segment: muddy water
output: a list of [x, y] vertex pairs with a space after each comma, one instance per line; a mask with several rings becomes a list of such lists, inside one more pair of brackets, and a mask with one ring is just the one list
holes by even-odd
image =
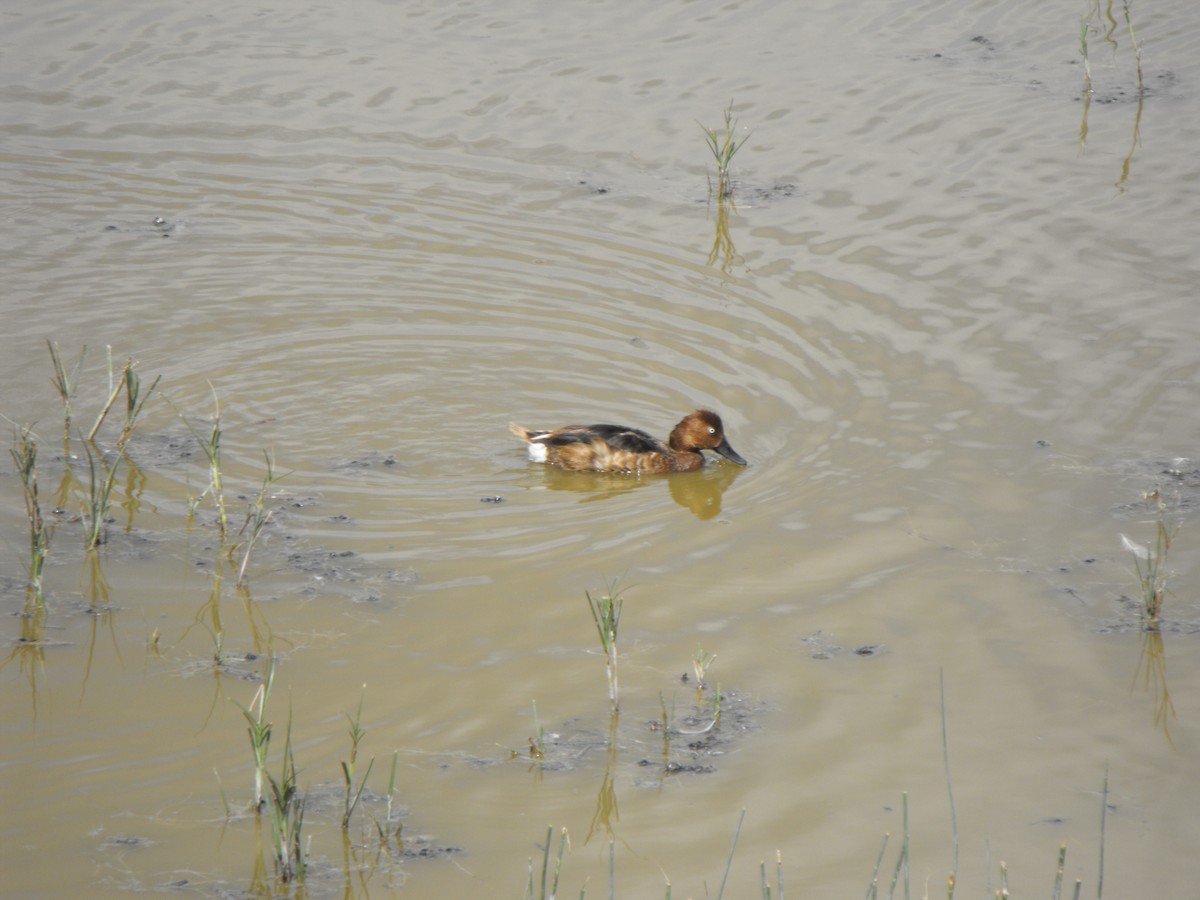
[[[913, 881], [936, 886], [954, 863], [938, 698], [943, 677], [963, 890], [998, 888], [1001, 859], [1015, 891], [1047, 891], [1060, 842], [1068, 844], [1067, 875], [1096, 885], [1103, 775], [1110, 774], [1103, 881], [1107, 896], [1192, 896], [1198, 875], [1196, 505], [1198, 409], [1196, 38], [1186, 3], [1133, 10], [1145, 91], [1120, 10], [1091, 12], [1089, 99], [1078, 44], [1086, 4], [840, 4], [626, 7], [347, 4], [338, 8], [61, 3], [7, 10], [3, 32], [3, 414], [38, 431], [43, 502], [50, 508], [67, 473], [45, 339], [56, 340], [71, 365], [85, 343], [76, 420], [90, 421], [104, 400], [104, 345], [163, 381], [132, 442], [107, 545], [94, 564], [80, 551], [79, 492], [68, 485], [50, 551], [45, 618], [21, 618], [27, 537], [18, 480], [4, 475], [3, 810], [0, 863], [13, 896], [121, 896], [140, 890], [251, 891], [256, 881], [251, 759], [238, 703], [249, 704], [269, 654], [279, 659], [271, 704], [279, 753], [289, 702], [301, 785], [309, 790], [310, 893], [421, 897], [518, 896], [548, 823], [570, 829], [567, 890], [602, 894], [612, 834], [621, 897], [714, 892], [739, 811], [747, 811], [729, 882], [734, 896], [757, 895], [759, 862], [781, 852], [789, 891], [834, 898], [865, 889], [883, 833], [901, 833], [900, 795], [908, 791]], [[527, 463], [506, 425], [620, 420], [662, 433], [697, 404], [718, 409], [748, 466], [645, 481], [547, 472]], [[239, 524], [272, 452], [280, 474], [244, 595], [222, 557], [210, 501], [187, 513], [208, 477], [177, 408], [202, 429], [220, 396], [224, 482]], [[389, 754], [397, 749], [406, 853], [380, 852], [361, 814], [343, 856], [337, 803], [347, 724], [364, 686], [371, 815], [382, 816]], [[1151, 542], [1154, 524], [1139, 497], [1159, 485], [1179, 522], [1163, 640], [1147, 687], [1132, 565], [1118, 535]], [[585, 597], [616, 577], [627, 589], [620, 634], [622, 713], [611, 734], [604, 671]], [[734, 158], [735, 206], [720, 211], [707, 192], [711, 167], [696, 120], [715, 126], [731, 97], [745, 146]], [[720, 727], [700, 737], [656, 731], [664, 703], [684, 730], [697, 696], [687, 673], [698, 644], [717, 657], [708, 676], [726, 694]], [[547, 739], [543, 763], [515, 760], [540, 722]]]

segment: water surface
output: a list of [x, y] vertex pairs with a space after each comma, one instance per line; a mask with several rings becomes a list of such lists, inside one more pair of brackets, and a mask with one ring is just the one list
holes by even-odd
[[[162, 384], [132, 442], [109, 540], [95, 569], [81, 550], [78, 489], [67, 489], [51, 546], [42, 644], [22, 644], [27, 531], [17, 478], [2, 478], [9, 655], [3, 671], [3, 869], [16, 896], [253, 891], [252, 764], [242, 717], [270, 653], [278, 658], [272, 713], [281, 732], [289, 703], [312, 840], [309, 892], [418, 897], [519, 896], [548, 823], [571, 831], [566, 889], [601, 894], [613, 835], [621, 896], [699, 896], [716, 885], [739, 811], [747, 812], [730, 879], [740, 897], [757, 890], [759, 861], [782, 853], [788, 887], [814, 898], [864, 891], [883, 833], [900, 834], [900, 795], [908, 791], [914, 883], [938, 885], [953, 863], [939, 687], [943, 680], [964, 892], [996, 887], [1003, 859], [1014, 891], [1046, 891], [1063, 841], [1069, 876], [1096, 885], [1102, 783], [1109, 777], [1104, 884], [1111, 896], [1190, 896], [1196, 883], [1197, 607], [1194, 590], [1198, 420], [1196, 36], [1186, 4], [1133, 8], [1144, 82], [1120, 10], [1069, 4], [864, 3], [623, 6], [381, 4], [291, 7], [52, 3], [6, 11], [3, 38], [4, 295], [3, 415], [38, 432], [43, 502], [52, 508], [65, 469], [46, 339], [72, 363], [87, 344], [76, 408], [85, 428], [105, 395], [104, 346]], [[665, 435], [684, 412], [714, 407], [750, 467], [644, 480], [547, 472], [528, 463], [506, 426], [618, 420]], [[176, 409], [203, 427], [220, 399], [226, 491], [238, 518], [261, 484], [265, 449], [281, 474], [245, 596], [222, 559], [210, 501], [187, 510], [209, 478]], [[343, 861], [337, 798], [348, 723], [364, 686], [370, 790], [382, 795], [393, 748], [408, 846], [454, 852], [370, 864], [372, 825], [362, 816]], [[1162, 646], [1174, 715], [1158, 719], [1163, 683], [1146, 684], [1133, 564], [1118, 535], [1151, 543], [1155, 519], [1140, 498], [1158, 486], [1179, 523]], [[708, 676], [729, 696], [721, 741], [695, 754], [677, 737], [669, 760], [705, 769], [669, 774], [662, 765], [661, 706], [689, 710], [695, 691], [680, 681], [699, 645], [718, 657]], [[610, 746], [607, 687], [586, 600], [615, 578], [628, 589], [621, 629], [622, 715]], [[702, 133], [732, 100], [742, 147], [723, 235]], [[527, 748], [538, 721], [561, 742], [542, 767], [508, 757]], [[1090, 96], [1079, 49], [1080, 18], [1089, 17]]]

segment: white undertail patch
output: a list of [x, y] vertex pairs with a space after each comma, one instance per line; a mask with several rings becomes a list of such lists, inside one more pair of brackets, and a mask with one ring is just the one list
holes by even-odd
[[531, 461], [545, 463], [547, 459], [547, 446], [543, 443], [537, 443], [535, 438], [535, 442], [528, 443], [528, 454]]

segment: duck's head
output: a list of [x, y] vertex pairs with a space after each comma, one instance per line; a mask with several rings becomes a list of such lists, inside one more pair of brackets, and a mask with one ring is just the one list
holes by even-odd
[[747, 465], [747, 461], [733, 449], [725, 438], [722, 421], [716, 413], [705, 409], [699, 409], [684, 417], [671, 433], [668, 445], [674, 450], [684, 452], [697, 452], [701, 450], [712, 450], [727, 459], [739, 465]]

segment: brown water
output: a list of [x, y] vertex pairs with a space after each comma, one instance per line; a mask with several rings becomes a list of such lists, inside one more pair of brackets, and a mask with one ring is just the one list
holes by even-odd
[[[860, 896], [886, 831], [889, 875], [908, 791], [913, 890], [936, 894], [954, 861], [941, 732], [941, 676], [960, 846], [959, 896], [980, 896], [1006, 861], [1014, 893], [1049, 892], [1059, 843], [1067, 843], [1066, 875], [1096, 889], [1106, 766], [1105, 897], [1193, 897], [1200, 871], [1196, 494], [1200, 432], [1197, 279], [1200, 44], [1190, 3], [1134, 5], [1145, 93], [1122, 13], [1081, 3], [812, 3], [808, 4], [479, 4], [6, 4], [0, 38], [4, 267], [3, 415], [36, 427], [47, 510], [65, 471], [46, 338], [72, 363], [88, 344], [76, 408], [85, 427], [103, 401], [105, 344], [163, 382], [136, 435], [98, 573], [82, 552], [75, 490], [52, 538], [41, 645], [22, 644], [26, 526], [17, 478], [0, 477], [9, 660], [3, 669], [0, 862], [7, 896], [114, 896], [170, 890], [226, 896], [253, 889], [252, 763], [242, 715], [271, 651], [279, 658], [271, 705], [277, 758], [290, 702], [316, 896], [518, 897], [548, 823], [571, 831], [565, 890], [605, 896], [608, 832], [616, 838], [619, 896], [715, 894], [738, 815], [747, 810], [726, 896], [758, 896], [758, 865], [781, 851], [789, 897]], [[717, 408], [748, 467], [644, 481], [548, 472], [528, 463], [506, 426], [618, 420], [663, 434], [695, 405]], [[202, 427], [212, 410], [211, 383], [221, 402], [226, 490], [237, 521], [261, 482], [265, 448], [283, 473], [245, 597], [221, 564], [211, 503], [186, 511], [209, 477], [168, 399]], [[337, 805], [347, 725], [364, 686], [370, 790], [382, 795], [394, 747], [407, 846], [461, 850], [427, 860], [375, 854], [370, 821], [360, 813], [344, 860]], [[1158, 485], [1178, 521], [1161, 657], [1175, 714], [1156, 722], [1162, 683], [1144, 684], [1132, 561], [1118, 535], [1149, 543], [1155, 526], [1139, 497]], [[668, 759], [706, 771], [663, 774], [660, 695], [682, 718], [695, 693], [680, 681], [698, 645], [718, 656], [709, 676], [728, 695], [718, 741], [698, 756], [675, 736]], [[620, 637], [622, 710], [610, 755], [605, 674], [583, 592], [627, 585]], [[706, 180], [712, 169], [697, 120], [716, 127], [731, 97], [742, 138], [726, 246]], [[535, 731], [533, 703], [551, 746], [542, 767], [508, 759]], [[1085, 104], [1078, 24], [1087, 15], [1094, 93]]]

